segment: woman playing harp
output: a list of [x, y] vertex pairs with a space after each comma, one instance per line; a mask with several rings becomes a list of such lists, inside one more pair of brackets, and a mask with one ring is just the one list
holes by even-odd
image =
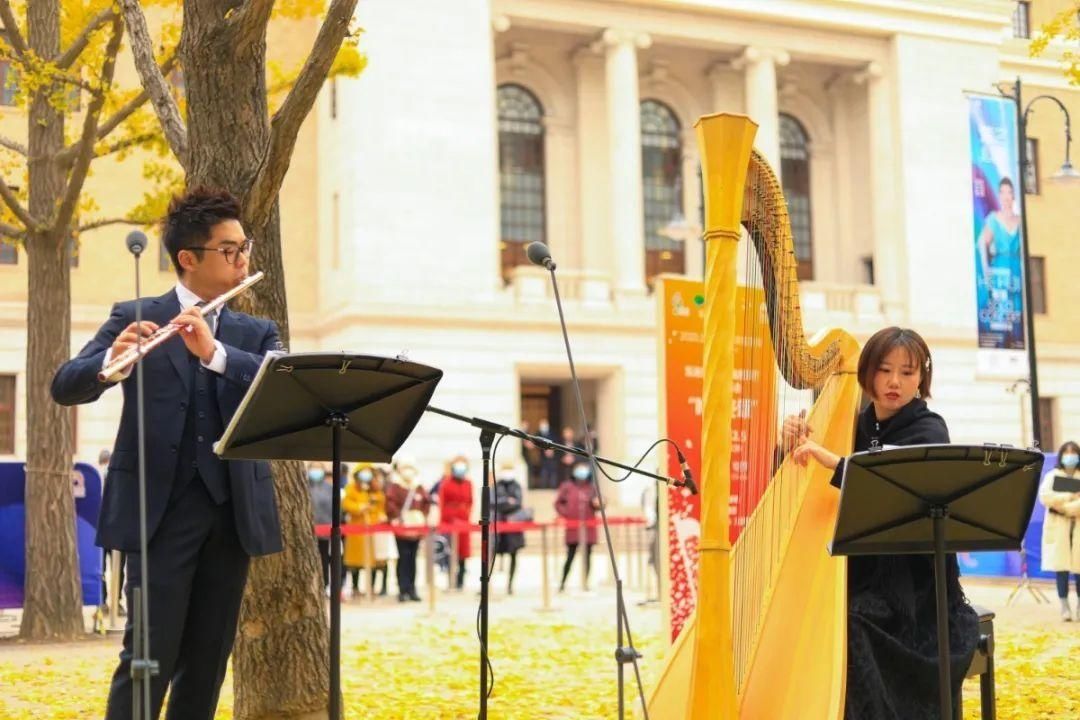
[[705, 196], [706, 258], [701, 530], [697, 609], [673, 645], [648, 707], [652, 719], [746, 718], [837, 720], [845, 717], [848, 617], [846, 560], [827, 555], [840, 495], [831, 484], [834, 471], [818, 462], [796, 463], [793, 455], [773, 457], [778, 417], [799, 409], [812, 433], [804, 439], [838, 457], [852, 451], [860, 393], [857, 372], [859, 345], [851, 335], [840, 330], [823, 331], [810, 340], [804, 336], [792, 235], [781, 187], [765, 160], [751, 149], [756, 126], [746, 117], [722, 114], [704, 117], [696, 124]]
[[[870, 555], [851, 557], [848, 562], [848, 626], [845, 718], [852, 720], [928, 720], [940, 718], [935, 591], [935, 580], [932, 555]], [[943, 418], [927, 408], [933, 371], [929, 347], [914, 330], [891, 327], [876, 332], [863, 348], [858, 365], [858, 382], [871, 401], [858, 416], [854, 449], [857, 453], [875, 447], [949, 443], [949, 433]], [[959, 567], [954, 553], [947, 557], [947, 588], [953, 696], [957, 696], [978, 641], [978, 617], [965, 598], [959, 582]], [[839, 488], [846, 459], [809, 439], [811, 429], [801, 417], [791, 416], [784, 423], [785, 440], [798, 443], [792, 459], [802, 467], [813, 461], [833, 470], [832, 484]]]

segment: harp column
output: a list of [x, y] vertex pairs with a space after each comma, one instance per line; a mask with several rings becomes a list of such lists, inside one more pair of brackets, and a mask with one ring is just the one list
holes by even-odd
[[601, 37], [605, 55], [605, 69], [610, 177], [610, 214], [614, 252], [615, 288], [617, 296], [645, 296], [645, 260], [639, 86], [637, 51], [651, 46], [649, 34], [612, 28], [607, 28]]
[[779, 109], [777, 83], [777, 68], [787, 66], [791, 57], [785, 50], [748, 46], [739, 57], [731, 61], [731, 67], [744, 73], [745, 89], [745, 110], [747, 115], [759, 125], [755, 146], [765, 157], [779, 179], [780, 171]]

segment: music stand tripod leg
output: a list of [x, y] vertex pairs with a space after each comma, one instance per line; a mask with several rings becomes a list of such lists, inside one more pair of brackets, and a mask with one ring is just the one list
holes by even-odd
[[952, 718], [952, 703], [949, 633], [945, 544], [945, 519], [948, 508], [936, 506], [929, 511], [933, 523], [935, 551], [934, 555], [939, 665], [940, 698], [941, 716], [944, 719]]

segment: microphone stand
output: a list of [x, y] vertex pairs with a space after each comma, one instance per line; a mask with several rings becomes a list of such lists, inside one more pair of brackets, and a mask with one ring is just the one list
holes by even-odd
[[[625, 718], [624, 683], [624, 664], [632, 663], [644, 719], [649, 718], [638, 661], [641, 656], [633, 646], [632, 636], [623, 595], [623, 587], [611, 539], [611, 534], [599, 485], [597, 457], [594, 452], [578, 378], [576, 372], [555, 272], [556, 265], [547, 246], [540, 242], [532, 242], [527, 249], [527, 255], [530, 261], [547, 269], [550, 274], [575, 395], [584, 433], [585, 449], [592, 468], [592, 479], [597, 496], [601, 498], [600, 513], [609, 555], [609, 560], [616, 587], [617, 643], [615, 654], [617, 669], [619, 720]], [[683, 462], [684, 483], [694, 490], [685, 462], [679, 452], [680, 458]], [[624, 628], [626, 643], [624, 647]]]
[[[552, 449], [590, 459], [594, 468], [600, 463], [638, 474], [675, 487], [690, 487], [692, 492], [696, 492], [692, 482], [670, 478], [595, 455], [589, 441], [587, 450], [560, 444], [486, 419], [465, 416], [428, 405], [426, 411], [459, 421], [479, 429], [483, 468], [480, 521], [481, 531], [481, 556], [482, 560], [480, 604], [480, 685], [479, 720], [487, 720], [488, 672], [489, 659], [488, 648], [489, 586], [490, 499], [491, 449], [496, 436], [508, 436], [531, 442], [544, 449]], [[616, 573], [620, 623], [616, 656], [619, 662], [620, 719], [623, 712], [622, 691], [623, 687], [622, 664], [633, 661], [637, 672], [636, 659], [641, 656], [631, 646], [623, 647], [622, 631], [625, 609], [622, 599], [621, 581], [618, 577], [602, 502], [601, 509], [611, 559]], [[639, 691], [644, 709], [644, 699], [639, 673], [637, 674]], [[628, 621], [626, 627], [628, 640], [630, 635]]]
[[152, 712], [151, 697], [151, 677], [159, 673], [159, 663], [150, 656], [148, 558], [145, 443], [144, 391], [142, 355], [143, 351], [140, 267], [141, 254], [146, 246], [146, 237], [143, 233], [136, 231], [129, 234], [126, 243], [135, 260], [135, 310], [137, 334], [136, 345], [139, 358], [135, 368], [136, 384], [138, 453], [140, 552], [140, 585], [132, 588], [131, 608], [133, 627], [130, 672], [132, 679], [133, 702], [132, 709], [135, 720], [150, 716]]

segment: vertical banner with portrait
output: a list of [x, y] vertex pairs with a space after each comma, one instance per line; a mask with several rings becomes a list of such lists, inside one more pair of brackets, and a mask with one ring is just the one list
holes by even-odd
[[1022, 217], [1020, 207], [1020, 176], [1016, 106], [1010, 98], [974, 95], [968, 97], [972, 169], [973, 226], [978, 336], [977, 368], [980, 376], [1013, 378], [1027, 376], [1025, 347], [1024, 282]]

